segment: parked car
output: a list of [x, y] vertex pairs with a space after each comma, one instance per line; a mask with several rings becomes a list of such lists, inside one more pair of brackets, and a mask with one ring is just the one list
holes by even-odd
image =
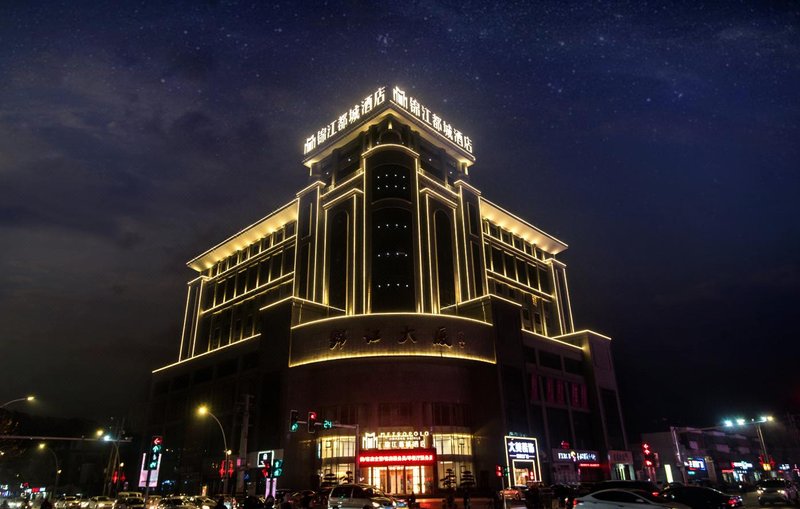
[[332, 487], [322, 488], [316, 492], [315, 496], [312, 498], [310, 507], [313, 509], [326, 509], [328, 506], [328, 498], [331, 491]]
[[756, 493], [757, 491], [759, 505], [763, 506], [768, 503], [773, 504], [778, 503], [785, 504], [796, 503], [799, 501], [798, 496], [798, 489], [792, 482], [782, 479], [769, 479], [758, 483]]
[[112, 509], [145, 509], [145, 503], [143, 497], [128, 497], [124, 498], [117, 498], [117, 499]]
[[78, 496], [65, 496], [60, 498], [56, 501], [54, 505], [54, 509], [80, 509], [81, 500]]
[[742, 506], [742, 500], [740, 496], [736, 495], [729, 495], [712, 488], [697, 486], [681, 486], [675, 485], [667, 488], [662, 491], [662, 495], [665, 499], [686, 505], [693, 509], [730, 509]]
[[95, 496], [88, 499], [88, 503], [86, 505], [86, 509], [112, 509], [114, 505], [114, 499], [107, 496]]
[[216, 500], [209, 497], [199, 496], [191, 497], [190, 496], [189, 501], [191, 502], [199, 509], [213, 509], [216, 504]]
[[657, 497], [660, 493], [658, 488], [652, 481], [636, 480], [606, 480], [598, 483], [593, 486], [593, 493], [597, 491], [611, 489], [634, 490], [643, 490]]
[[666, 500], [647, 491], [641, 490], [608, 489], [599, 491], [574, 499], [573, 506], [576, 509], [613, 509], [628, 508], [632, 509], [636, 508], [641, 509], [645, 508], [658, 509], [664, 508], [677, 509], [690, 509], [685, 505]]
[[527, 486], [511, 486], [500, 491], [500, 494], [503, 499], [512, 500], [522, 500], [524, 497], [524, 492]]
[[343, 484], [333, 488], [328, 498], [328, 509], [362, 509], [366, 506], [377, 508], [396, 508], [397, 504], [394, 500], [379, 489], [371, 485], [359, 484]]
[[123, 499], [133, 497], [143, 498], [143, 496], [141, 492], [135, 491], [122, 491], [117, 494], [117, 499]]

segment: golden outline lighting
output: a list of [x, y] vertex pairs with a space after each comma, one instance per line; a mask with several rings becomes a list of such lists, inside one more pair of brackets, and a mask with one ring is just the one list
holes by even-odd
[[385, 102], [385, 91], [386, 87], [382, 86], [372, 93], [341, 114], [334, 120], [310, 136], [305, 140], [303, 154], [305, 155], [322, 146], [349, 127], [357, 123], [374, 109]]

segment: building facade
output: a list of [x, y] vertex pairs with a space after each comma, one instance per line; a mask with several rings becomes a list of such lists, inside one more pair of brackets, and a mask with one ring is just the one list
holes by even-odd
[[[350, 478], [374, 484], [394, 494], [429, 494], [452, 486], [499, 487], [498, 465], [506, 484], [631, 477], [634, 463], [627, 446], [610, 348], [610, 337], [574, 327], [565, 265], [558, 257], [568, 245], [483, 197], [468, 177], [475, 161], [472, 139], [399, 88], [380, 87], [305, 140], [304, 150], [308, 183], [285, 205], [188, 262], [197, 275], [188, 284], [186, 310], [177, 361], [153, 371], [147, 431], [164, 436], [167, 450], [158, 478], [176, 491], [191, 492], [202, 486], [218, 489], [223, 437], [237, 458], [236, 489], [256, 486], [258, 451], [270, 451], [284, 462], [280, 483], [297, 488]], [[289, 415], [294, 409], [303, 422], [312, 410], [322, 425], [290, 430]], [[193, 413], [204, 402], [219, 419], [224, 436]]]

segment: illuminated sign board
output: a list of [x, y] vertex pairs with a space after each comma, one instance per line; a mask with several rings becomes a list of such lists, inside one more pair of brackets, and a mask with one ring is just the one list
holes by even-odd
[[[317, 130], [305, 139], [302, 153], [306, 155], [326, 145], [341, 134], [378, 111], [378, 107], [387, 103], [386, 86], [382, 86], [344, 111], [329, 123]], [[404, 90], [396, 86], [392, 90], [390, 102], [409, 114], [445, 140], [469, 154], [473, 155], [473, 144], [471, 138], [425, 106], [417, 98], [407, 94]]]
[[267, 466], [271, 466], [272, 462], [273, 454], [274, 451], [270, 450], [271, 451], [259, 451], [257, 455], [257, 467], [262, 468]]
[[507, 456], [509, 459], [516, 460], [534, 460], [538, 458], [538, 446], [537, 439], [525, 437], [516, 437], [509, 436], [505, 437]]
[[429, 445], [430, 435], [430, 431], [390, 431], [377, 433], [372, 432], [364, 433], [362, 439], [362, 449], [379, 449], [383, 450], [406, 449], [414, 449], [427, 448]]
[[706, 467], [705, 460], [701, 458], [688, 458], [687, 462], [685, 463], [688, 470], [700, 470], [705, 471]]
[[737, 462], [731, 462], [731, 464], [732, 468], [742, 470], [752, 469], [753, 468], [753, 464], [749, 462], [745, 461], [741, 461]]
[[554, 461], [559, 462], [570, 462], [582, 464], [584, 463], [599, 464], [598, 455], [597, 451], [579, 450], [553, 449], [552, 452]]
[[411, 449], [400, 451], [366, 451], [359, 453], [358, 458], [359, 466], [377, 466], [400, 465], [410, 466], [433, 465], [436, 463], [436, 453], [435, 449]]

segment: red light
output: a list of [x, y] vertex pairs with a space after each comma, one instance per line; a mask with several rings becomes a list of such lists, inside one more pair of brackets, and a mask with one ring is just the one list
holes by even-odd
[[500, 465], [496, 465], [496, 476], [499, 477], [503, 477], [502, 467]]
[[313, 412], [309, 412], [309, 419], [314, 420], [318, 419], [317, 418], [317, 413], [312, 411]]
[[655, 497], [660, 497], [660, 493], [658, 491], [654, 491], [650, 493]]
[[653, 465], [653, 462], [650, 460], [645, 460], [644, 462], [645, 466], [650, 467], [654, 466]]
[[580, 499], [576, 498], [574, 499], [573, 500], [573, 507], [575, 507], [581, 503], [583, 502]]

